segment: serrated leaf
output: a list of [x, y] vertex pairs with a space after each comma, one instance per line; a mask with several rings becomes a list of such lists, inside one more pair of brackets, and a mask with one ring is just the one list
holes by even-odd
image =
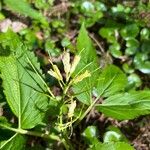
[[92, 72], [94, 68], [89, 67], [92, 66], [98, 66], [97, 62], [97, 58], [96, 51], [93, 45], [92, 41], [89, 37], [85, 27], [83, 23], [82, 25], [77, 39], [77, 53], [79, 54], [81, 58], [76, 71], [77, 72], [84, 68], [86, 65], [92, 62], [94, 62], [88, 67]]
[[97, 72], [92, 73], [95, 70], [99, 67], [97, 61], [96, 51], [91, 40], [88, 35], [88, 33], [85, 28], [84, 24], [82, 24], [82, 26], [80, 30], [79, 35], [77, 39], [77, 52], [80, 56], [81, 58], [79, 63], [76, 69], [74, 74], [76, 75], [78, 72], [82, 70], [81, 74], [87, 70], [91, 73], [91, 76], [85, 79], [77, 84], [73, 86], [73, 90], [76, 95], [76, 96], [78, 99], [80, 101], [85, 104], [90, 105], [92, 101], [91, 99], [92, 97], [92, 91], [93, 87], [95, 84], [96, 80]]
[[28, 16], [41, 22], [46, 23], [46, 20], [44, 16], [36, 10], [32, 8], [29, 4], [29, 3], [24, 0], [5, 0], [4, 3], [13, 11], [19, 13], [23, 15]]
[[134, 148], [128, 144], [123, 142], [108, 142], [110, 143], [105, 143], [101, 144], [99, 143], [95, 145], [91, 148], [88, 150], [134, 150]]
[[136, 91], [134, 92], [128, 93], [124, 93], [118, 94], [111, 96], [105, 100], [102, 104], [98, 104], [97, 107], [97, 109], [101, 112], [102, 112], [107, 116], [120, 120], [124, 120], [133, 119], [138, 117], [141, 115], [143, 115], [150, 114], [150, 91]]
[[107, 97], [112, 95], [120, 91], [123, 91], [127, 84], [127, 79], [124, 73], [117, 67], [113, 65], [110, 65], [105, 68], [104, 69], [98, 78], [98, 81], [96, 89], [97, 93], [97, 96], [102, 96]]
[[[44, 112], [46, 111], [48, 103], [47, 100], [48, 100], [44, 93], [46, 92], [46, 88], [44, 84], [40, 79], [38, 75], [33, 69], [30, 65], [29, 60], [32, 61], [33, 65], [37, 68], [40, 73], [42, 74], [39, 64], [37, 63], [37, 59], [32, 52], [28, 51], [26, 47], [22, 45], [22, 43], [19, 39], [17, 35], [11, 32], [9, 32], [0, 35], [1, 48], [0, 49], [0, 65], [1, 77], [3, 81], [3, 86], [7, 101], [10, 107], [13, 112], [18, 118], [19, 128], [32, 128], [38, 124], [41, 123], [44, 116]], [[9, 39], [13, 39], [11, 40], [9, 42]]]
[[14, 135], [10, 138], [9, 139], [4, 141], [0, 141], [0, 149], [3, 150], [23, 150], [25, 146], [25, 142], [26, 140], [22, 135], [16, 134]]

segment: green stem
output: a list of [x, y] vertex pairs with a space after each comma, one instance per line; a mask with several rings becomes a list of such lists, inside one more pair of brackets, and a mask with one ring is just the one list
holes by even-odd
[[62, 135], [63, 135], [64, 139], [64, 143], [63, 143], [65, 146], [66, 150], [74, 150], [74, 149], [68, 138], [67, 133], [66, 135], [65, 130]]
[[49, 135], [47, 134], [34, 131], [30, 131], [22, 129], [18, 129], [10, 127], [9, 127], [5, 125], [0, 124], [0, 126], [4, 128], [15, 132], [18, 133], [27, 135], [41, 137], [42, 138], [53, 139], [51, 140], [61, 141], [59, 137], [55, 135]]
[[77, 122], [76, 122], [74, 126], [76, 126], [82, 121], [85, 116], [89, 113], [96, 103], [98, 101], [99, 97], [98, 96], [95, 100], [87, 109], [81, 116]]

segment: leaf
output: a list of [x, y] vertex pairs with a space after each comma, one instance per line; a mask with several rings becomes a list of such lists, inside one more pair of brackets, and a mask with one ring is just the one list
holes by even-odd
[[24, 149], [25, 145], [25, 141], [26, 141], [24, 137], [22, 135], [16, 134], [14, 135], [10, 138], [9, 139], [4, 141], [0, 141], [0, 149], [3, 150], [20, 150]]
[[111, 142], [107, 143], [102, 143], [104, 144], [97, 143], [99, 144], [95, 145], [91, 148], [88, 150], [134, 150], [134, 148], [128, 144], [123, 142]]
[[124, 73], [117, 67], [113, 65], [110, 65], [105, 68], [104, 69], [98, 78], [98, 81], [96, 89], [97, 93], [97, 96], [102, 96], [107, 97], [112, 95], [118, 92], [123, 91], [127, 84], [127, 79]]
[[46, 93], [47, 90], [44, 84], [37, 74], [30, 65], [29, 60], [31, 60], [33, 64], [38, 70], [41, 75], [43, 73], [42, 72], [38, 63], [37, 64], [37, 59], [32, 52], [28, 51], [26, 47], [22, 45], [22, 43], [16, 34], [15, 34], [11, 32], [6, 32], [8, 33], [0, 34], [1, 49], [0, 47], [0, 65], [1, 77], [3, 81], [4, 94], [6, 95], [6, 98], [9, 105], [12, 111], [18, 118], [19, 129], [20, 128], [32, 128], [37, 125], [41, 123], [48, 105], [47, 98], [44, 93]]
[[87, 137], [88, 139], [92, 139], [97, 136], [97, 128], [94, 126], [88, 126], [84, 132], [83, 131], [83, 136]]
[[100, 142], [98, 139], [98, 128], [97, 130], [96, 126], [88, 126], [84, 131], [82, 134], [83, 135], [85, 139], [87, 144], [90, 145], [88, 144], [93, 145]]
[[149, 74], [150, 74], [150, 62], [147, 54], [145, 53], [136, 53], [135, 57], [134, 58], [134, 62], [136, 69], [139, 69], [142, 73]]
[[123, 28], [122, 28], [120, 32], [122, 37], [125, 39], [129, 39], [127, 38], [132, 37], [134, 38], [138, 35], [139, 31], [139, 26], [138, 28], [137, 24], [129, 24], [127, 25]]
[[[88, 35], [88, 32], [87, 32], [85, 27], [83, 23], [82, 25], [77, 39], [77, 54], [78, 52], [81, 58], [80, 62], [78, 66], [78, 70], [81, 70], [82, 69], [87, 65], [92, 62], [94, 62], [90, 65], [92, 66], [96, 66], [96, 67], [98, 66], [97, 59], [96, 51], [91, 40]], [[89, 67], [92, 72], [94, 68], [90, 68], [90, 66], [89, 65], [88, 69]]]
[[102, 104], [98, 104], [97, 107], [98, 110], [103, 113], [107, 116], [120, 120], [124, 120], [133, 119], [138, 117], [141, 115], [143, 115], [150, 114], [150, 91], [133, 91], [135, 92], [127, 93], [122, 93], [111, 96], [105, 100]]
[[5, 0], [4, 3], [13, 11], [19, 13], [23, 15], [28, 16], [43, 23], [47, 23], [45, 17], [40, 13], [36, 10], [32, 8], [29, 4], [29, 3], [24, 0]]
[[115, 33], [115, 29], [114, 28], [102, 27], [99, 31], [99, 35], [100, 35], [104, 38], [106, 38], [109, 43], [116, 43]]
[[87, 70], [91, 73], [91, 76], [83, 80], [77, 84], [73, 86], [73, 90], [76, 95], [76, 96], [78, 99], [80, 101], [85, 104], [90, 105], [90, 103], [93, 101], [91, 100], [92, 94], [92, 90], [94, 85], [95, 85], [97, 73], [96, 70], [93, 74], [93, 71], [97, 69], [99, 67], [97, 61], [96, 51], [91, 40], [88, 35], [88, 33], [85, 28], [84, 24], [82, 24], [82, 26], [80, 30], [79, 35], [77, 39], [77, 50], [78, 56], [79, 54], [81, 58], [79, 64], [78, 64], [76, 69], [74, 75], [76, 75], [82, 70], [81, 74]]
[[120, 131], [120, 129], [114, 126], [110, 126], [106, 129], [108, 130], [104, 135], [103, 139], [104, 143], [113, 142], [127, 142], [128, 144], [128, 141], [124, 134]]
[[119, 44], [117, 42], [113, 43], [113, 44], [109, 46], [109, 50], [112, 55], [116, 58], [119, 58], [122, 54], [122, 52], [120, 50], [121, 46], [120, 48], [120, 44]]

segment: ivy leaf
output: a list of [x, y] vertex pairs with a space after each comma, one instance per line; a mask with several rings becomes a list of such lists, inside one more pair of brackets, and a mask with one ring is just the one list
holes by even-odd
[[43, 23], [47, 23], [45, 17], [40, 13], [36, 10], [31, 7], [28, 2], [27, 2], [23, 0], [5, 0], [4, 3], [13, 11], [19, 13], [23, 15], [28, 16]]
[[91, 99], [92, 97], [92, 90], [94, 86], [96, 81], [96, 77], [98, 73], [98, 71], [93, 71], [95, 70], [99, 67], [97, 61], [96, 51], [91, 40], [88, 35], [88, 33], [85, 28], [84, 24], [82, 24], [82, 26], [80, 30], [79, 35], [77, 39], [77, 53], [79, 54], [81, 58], [74, 75], [78, 74], [81, 70], [81, 73], [85, 72], [87, 69], [91, 74], [91, 76], [87, 78], [86, 78], [77, 84], [73, 86], [73, 90], [76, 95], [76, 96], [78, 99], [80, 101], [85, 104], [90, 105], [92, 101]]
[[0, 65], [1, 77], [3, 81], [4, 94], [6, 95], [6, 98], [9, 105], [12, 111], [18, 118], [18, 120], [19, 128], [23, 128], [25, 129], [32, 128], [36, 125], [41, 123], [48, 105], [47, 98], [44, 94], [47, 90], [44, 84], [40, 79], [39, 76], [33, 69], [30, 65], [29, 60], [32, 61], [33, 64], [38, 71], [39, 69], [39, 73], [42, 74], [42, 72], [38, 63], [37, 64], [37, 59], [32, 52], [28, 51], [27, 49], [22, 43], [16, 34], [11, 32], [7, 32], [0, 35], [1, 46], [0, 51]]
[[124, 134], [120, 131], [120, 129], [114, 126], [110, 126], [106, 129], [109, 130], [104, 134], [103, 138], [103, 142], [105, 143], [112, 142], [124, 142], [128, 143], [128, 141]]
[[138, 35], [139, 31], [139, 26], [138, 28], [137, 24], [130, 24], [126, 25], [123, 29], [122, 28], [120, 32], [122, 37], [125, 39], [129, 39], [127, 38], [132, 37], [134, 38]]
[[138, 117], [141, 115], [143, 115], [150, 114], [150, 91], [133, 91], [135, 92], [127, 93], [122, 93], [111, 96], [105, 100], [102, 104], [98, 104], [97, 107], [98, 110], [103, 113], [107, 116], [120, 120], [124, 120], [133, 119]]
[[88, 126], [84, 131], [82, 134], [84, 137], [87, 144], [93, 145], [97, 143], [98, 142], [99, 144], [98, 135], [98, 128], [97, 130], [96, 126]]
[[20, 150], [24, 148], [25, 147], [25, 143], [26, 139], [24, 138], [25, 137], [19, 134], [14, 134], [12, 137], [7, 140], [3, 141], [0, 141], [0, 149], [3, 150], [18, 150], [16, 149]]
[[113, 65], [110, 65], [105, 68], [104, 69], [100, 75], [98, 79], [96, 90], [97, 96], [102, 96], [107, 97], [112, 95], [120, 91], [123, 91], [127, 84], [127, 79], [124, 73], [117, 67]]
[[128, 144], [123, 142], [110, 142], [108, 143], [102, 143], [104, 144], [98, 143], [96, 144], [91, 148], [88, 150], [134, 150], [134, 148]]

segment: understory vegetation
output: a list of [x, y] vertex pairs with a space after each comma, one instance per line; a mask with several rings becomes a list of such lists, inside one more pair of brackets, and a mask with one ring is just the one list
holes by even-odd
[[111, 0], [6, 0], [1, 0], [0, 3], [0, 150], [7, 150], [72, 150], [150, 150], [150, 116], [150, 57], [150, 1], [146, 0], [129, 1]]

